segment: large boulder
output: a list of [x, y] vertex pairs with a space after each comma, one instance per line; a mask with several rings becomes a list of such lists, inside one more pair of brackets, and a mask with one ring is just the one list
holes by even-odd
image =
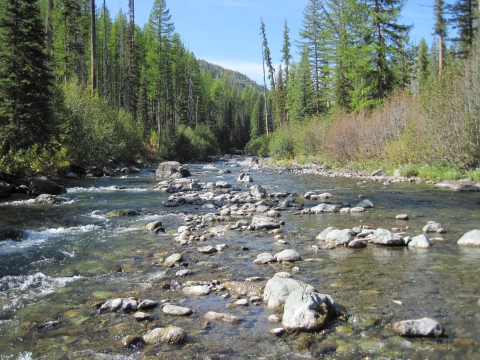
[[64, 186], [62, 186], [52, 181], [44, 176], [36, 177], [31, 180], [30, 184], [31, 194], [34, 195], [40, 195], [44, 194], [57, 195], [65, 194], [67, 192]]
[[267, 194], [266, 190], [263, 186], [257, 185], [253, 185], [255, 186], [250, 187], [250, 194], [254, 197], [259, 200], [267, 196]]
[[290, 249], [286, 249], [274, 255], [274, 258], [279, 262], [293, 262], [302, 260], [300, 255], [297, 251]]
[[428, 238], [423, 234], [422, 234], [412, 238], [408, 243], [408, 247], [411, 248], [428, 248], [432, 246], [432, 245]]
[[263, 298], [264, 302], [268, 304], [268, 308], [273, 309], [280, 308], [285, 302], [290, 293], [296, 290], [316, 291], [316, 289], [312, 286], [297, 280], [292, 279], [279, 276], [277, 274], [268, 281], [265, 287]]
[[458, 245], [467, 246], [480, 246], [480, 229], [476, 229], [470, 231], [466, 233], [459, 239], [457, 243]]
[[349, 244], [352, 240], [353, 238], [349, 230], [342, 230], [336, 229], [331, 231], [327, 234], [325, 238], [326, 246], [330, 248], [341, 246], [345, 246]]
[[444, 329], [442, 325], [436, 321], [432, 319], [428, 318], [423, 318], [416, 320], [410, 320], [398, 322], [394, 324], [394, 329], [397, 334], [402, 336], [411, 337], [436, 337], [444, 335]]
[[276, 221], [275, 221], [271, 218], [259, 215], [255, 215], [252, 219], [252, 222], [248, 227], [249, 230], [255, 230], [276, 229], [280, 228], [280, 224]]
[[320, 294], [312, 291], [296, 290], [289, 294], [285, 303], [282, 323], [285, 330], [290, 333], [297, 331], [308, 332], [319, 330], [327, 325], [327, 323], [335, 314], [334, 300], [328, 295]]
[[402, 237], [401, 236], [397, 234], [393, 234], [391, 231], [384, 229], [379, 228], [374, 231], [372, 235], [372, 242], [376, 244], [388, 246], [402, 246], [404, 245], [404, 241]]
[[187, 168], [186, 168], [178, 162], [174, 161], [169, 161], [171, 162], [166, 162], [160, 163], [156, 172], [156, 178], [182, 178], [191, 176], [191, 174]]

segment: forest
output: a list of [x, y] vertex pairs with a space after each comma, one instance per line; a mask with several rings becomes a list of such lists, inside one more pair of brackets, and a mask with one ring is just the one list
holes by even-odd
[[[56, 172], [73, 164], [103, 164], [109, 161], [131, 162], [145, 158], [193, 161], [203, 160], [212, 155], [245, 149], [249, 153], [284, 160], [323, 162], [327, 167], [402, 168], [406, 175], [420, 175], [426, 178], [471, 176], [480, 177], [476, 170], [480, 156], [480, 75], [479, 70], [480, 54], [477, 48], [480, 4], [475, 0], [433, 1], [427, 9], [435, 20], [433, 44], [423, 39], [417, 44], [408, 38], [412, 25], [400, 23], [403, 0], [307, 0], [298, 41], [292, 43], [288, 20], [284, 22], [283, 43], [280, 59], [273, 59], [268, 43], [268, 26], [259, 18], [259, 42], [263, 50], [264, 84], [258, 85], [243, 75], [196, 58], [181, 41], [165, 0], [155, 0], [147, 23], [142, 28], [135, 23], [135, 0], [129, 0], [127, 13], [121, 12], [112, 17], [104, 1], [84, 0], [0, 0], [0, 173], [12, 174]], [[299, 54], [299, 62], [293, 61], [294, 54]]]

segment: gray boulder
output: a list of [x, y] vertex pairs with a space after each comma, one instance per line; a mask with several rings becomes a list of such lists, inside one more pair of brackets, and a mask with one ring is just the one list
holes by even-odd
[[368, 199], [364, 199], [358, 203], [357, 206], [357, 207], [368, 208], [373, 208], [374, 206], [372, 202]]
[[408, 243], [408, 247], [411, 248], [428, 248], [432, 246], [432, 245], [428, 238], [423, 234], [422, 234], [412, 238]]
[[441, 233], [445, 233], [446, 232], [443, 227], [442, 224], [439, 223], [434, 221], [430, 221], [423, 227], [422, 231], [426, 233], [433, 232]]
[[257, 258], [252, 262], [255, 264], [266, 264], [272, 262], [276, 262], [277, 260], [272, 254], [268, 253], [262, 253], [257, 256]]
[[293, 262], [302, 260], [300, 254], [294, 250], [290, 249], [286, 249], [281, 252], [274, 255], [274, 256], [278, 262]]
[[232, 186], [231, 184], [225, 181], [217, 181], [216, 183], [216, 187], [219, 188], [231, 188]]
[[276, 229], [280, 228], [280, 224], [271, 218], [259, 215], [255, 215], [252, 219], [252, 222], [248, 227], [249, 230], [253, 230]]
[[169, 161], [171, 162], [166, 162], [160, 163], [156, 172], [156, 178], [182, 178], [191, 176], [191, 174], [187, 168], [186, 168], [178, 162], [174, 161]]
[[290, 293], [296, 290], [317, 291], [314, 287], [300, 281], [275, 275], [275, 276], [268, 281], [265, 287], [263, 298], [264, 302], [268, 304], [268, 308], [273, 309], [279, 308], [284, 305], [285, 302]]
[[162, 310], [164, 314], [166, 314], [176, 316], [188, 316], [192, 314], [193, 313], [192, 309], [184, 307], [177, 306], [169, 304], [166, 304], [163, 308]]
[[258, 200], [263, 198], [267, 196], [267, 194], [266, 190], [263, 186], [257, 185], [255, 185], [250, 188], [250, 194]]
[[64, 202], [64, 200], [53, 195], [47, 194], [41, 194], [43, 195], [39, 195], [35, 200], [35, 203], [40, 204], [45, 204], [50, 205], [59, 204], [63, 202]]
[[52, 181], [44, 176], [36, 177], [32, 179], [30, 183], [30, 187], [32, 195], [39, 195], [43, 194], [58, 195], [64, 194], [67, 192], [64, 186], [62, 186]]
[[248, 174], [244, 173], [240, 173], [237, 179], [237, 182], [245, 182], [250, 183], [248, 182], [253, 182], [253, 178]]
[[211, 288], [207, 285], [194, 285], [196, 286], [191, 286], [182, 288], [182, 292], [187, 295], [201, 296], [205, 296], [211, 293]]
[[285, 303], [282, 323], [285, 330], [290, 333], [298, 331], [303, 332], [309, 332], [319, 330], [326, 326], [327, 322], [334, 316], [335, 312], [334, 301], [329, 295], [320, 294], [312, 291], [296, 290], [289, 294]]
[[325, 241], [326, 237], [330, 232], [334, 230], [339, 230], [335, 227], [328, 227], [320, 233], [320, 234], [315, 238], [320, 241]]
[[480, 229], [476, 229], [470, 231], [466, 233], [459, 239], [457, 243], [458, 245], [467, 246], [480, 246]]
[[343, 230], [335, 229], [328, 233], [325, 238], [326, 246], [331, 248], [333, 247], [344, 246], [349, 244], [352, 240], [353, 239], [351, 234], [349, 230]]
[[184, 344], [187, 339], [187, 333], [182, 329], [178, 327], [170, 326], [166, 328], [156, 328], [147, 334], [143, 336], [143, 340], [148, 344], [159, 344], [163, 343], [170, 344]]
[[397, 234], [393, 234], [391, 231], [384, 229], [379, 228], [374, 231], [372, 235], [372, 242], [376, 244], [387, 246], [402, 246], [404, 245], [404, 241], [402, 237], [401, 236]]
[[397, 334], [401, 336], [410, 337], [436, 337], [444, 335], [444, 329], [442, 325], [436, 321], [432, 319], [428, 318], [423, 318], [416, 320], [410, 320], [398, 322], [394, 324], [394, 329]]
[[340, 205], [324, 203], [322, 203], [318, 205], [309, 209], [304, 210], [305, 213], [317, 214], [326, 213], [332, 213], [337, 212], [339, 211], [341, 207]]
[[182, 254], [178, 253], [175, 253], [166, 258], [163, 264], [164, 266], [168, 267], [172, 267], [177, 263], [181, 261], [182, 261], [183, 257]]

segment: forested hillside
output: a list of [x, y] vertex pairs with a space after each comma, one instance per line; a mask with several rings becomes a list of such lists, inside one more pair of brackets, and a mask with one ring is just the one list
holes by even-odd
[[[425, 163], [462, 169], [476, 168], [480, 154], [480, 136], [477, 122], [480, 97], [477, 48], [479, 3], [475, 0], [432, 0], [432, 7], [426, 8], [436, 20], [434, 28], [435, 42], [429, 45], [423, 38], [417, 45], [410, 40], [411, 24], [403, 24], [400, 17], [404, 0], [308, 0], [304, 9], [302, 27], [298, 30], [299, 40], [292, 43], [288, 20], [284, 24], [282, 49], [269, 50], [268, 25], [260, 18], [258, 43], [263, 48], [264, 84], [258, 85], [243, 75], [196, 58], [181, 41], [165, 0], [155, 0], [147, 23], [142, 27], [135, 23], [135, 0], [129, 0], [127, 13], [110, 14], [105, 1], [83, 0], [0, 0], [0, 172], [53, 171], [73, 163], [89, 164], [110, 161], [130, 161], [147, 156], [181, 160], [201, 160], [212, 154], [246, 148], [249, 152], [279, 158], [313, 159], [333, 165], [380, 163], [393, 166], [411, 164], [422, 167]], [[280, 59], [271, 58], [280, 51]], [[298, 52], [300, 61], [292, 60]]]

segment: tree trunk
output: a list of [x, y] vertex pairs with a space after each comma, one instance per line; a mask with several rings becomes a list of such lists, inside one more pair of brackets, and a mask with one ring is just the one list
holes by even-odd
[[92, 93], [95, 93], [97, 87], [96, 70], [96, 27], [95, 4], [95, 0], [90, 0], [91, 8], [91, 77], [92, 89]]

